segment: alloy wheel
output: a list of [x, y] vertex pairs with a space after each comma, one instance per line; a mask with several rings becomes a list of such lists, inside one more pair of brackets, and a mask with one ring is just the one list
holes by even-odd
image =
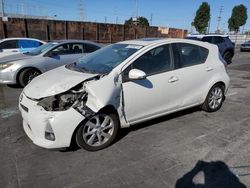
[[212, 91], [210, 92], [209, 99], [208, 103], [210, 108], [213, 109], [214, 109], [218, 108], [221, 104], [223, 100], [223, 92], [221, 88], [219, 87], [214, 87]]
[[96, 115], [87, 121], [83, 129], [82, 135], [84, 142], [90, 146], [98, 147], [104, 144], [110, 139], [113, 134], [114, 130], [114, 122], [112, 118], [109, 115], [105, 114], [98, 114]]

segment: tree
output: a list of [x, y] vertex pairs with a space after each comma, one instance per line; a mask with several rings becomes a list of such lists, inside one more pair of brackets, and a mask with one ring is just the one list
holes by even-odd
[[232, 14], [228, 21], [228, 27], [230, 31], [234, 31], [237, 32], [239, 31], [239, 27], [245, 25], [248, 17], [247, 14], [247, 9], [244, 5], [240, 4], [241, 5], [236, 6], [235, 5], [233, 9], [232, 10]]
[[147, 18], [141, 16], [137, 18], [132, 18], [132, 17], [129, 19], [125, 21], [125, 25], [134, 25], [145, 26], [149, 26], [149, 22], [148, 22]]
[[196, 30], [200, 33], [205, 34], [206, 32], [206, 28], [208, 27], [208, 23], [210, 19], [210, 7], [208, 3], [206, 2], [202, 2], [202, 3], [199, 8], [196, 12], [196, 16], [195, 16], [194, 20], [191, 25], [195, 27]]

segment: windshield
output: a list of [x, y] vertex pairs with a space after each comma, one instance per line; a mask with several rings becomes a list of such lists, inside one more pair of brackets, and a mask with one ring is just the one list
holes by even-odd
[[82, 58], [76, 63], [66, 66], [67, 68], [83, 72], [106, 74], [108, 73], [114, 68], [121, 63], [130, 56], [144, 46], [137, 45], [121, 44], [113, 44], [108, 46], [94, 52]]
[[31, 55], [38, 55], [42, 53], [48, 49], [49, 49], [58, 44], [58, 43], [53, 42], [49, 42], [49, 43], [44, 44], [37, 48], [29, 52], [27, 52], [24, 54]]

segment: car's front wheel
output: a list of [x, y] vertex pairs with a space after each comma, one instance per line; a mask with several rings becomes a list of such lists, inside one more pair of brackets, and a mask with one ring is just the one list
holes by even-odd
[[19, 84], [23, 87], [24, 87], [36, 77], [42, 73], [36, 69], [32, 68], [26, 68], [28, 69], [24, 69], [19, 75], [19, 79], [18, 77]]
[[118, 133], [119, 127], [119, 121], [117, 115], [113, 113], [109, 114], [110, 113], [101, 113], [95, 115], [89, 119], [84, 122], [83, 123], [77, 131], [76, 134], [76, 141], [77, 143], [80, 147], [89, 151], [95, 151], [103, 149], [110, 145], [114, 140]]
[[205, 100], [205, 101], [202, 106], [202, 109], [208, 112], [214, 112], [220, 109], [224, 100], [224, 86], [222, 84], [218, 83], [219, 84], [215, 84], [209, 91]]

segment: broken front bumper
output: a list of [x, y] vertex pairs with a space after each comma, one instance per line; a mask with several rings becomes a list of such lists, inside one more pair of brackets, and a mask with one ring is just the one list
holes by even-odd
[[[70, 146], [72, 136], [74, 131], [81, 122], [85, 119], [84, 116], [79, 113], [75, 109], [71, 108], [65, 111], [61, 111], [53, 112], [45, 111], [42, 107], [37, 105], [38, 102], [30, 99], [22, 93], [19, 100], [19, 109], [21, 113], [23, 120], [23, 127], [25, 132], [28, 136], [33, 142], [35, 144], [41, 147], [50, 149], [55, 148], [61, 148]], [[46, 130], [48, 126], [52, 129], [55, 138], [54, 140], [50, 140], [45, 137]]]

